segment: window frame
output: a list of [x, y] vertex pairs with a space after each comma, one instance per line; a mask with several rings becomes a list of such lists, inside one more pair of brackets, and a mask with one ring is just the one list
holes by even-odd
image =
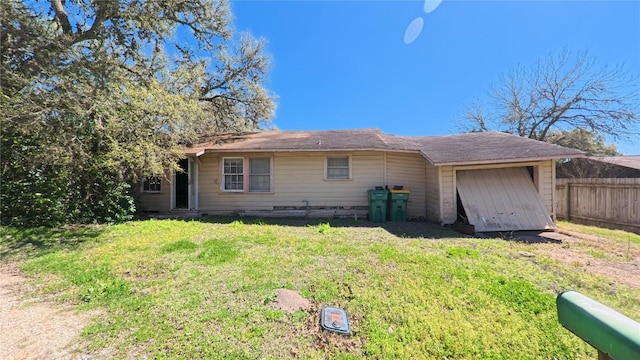
[[[272, 161], [270, 157], [264, 156], [265, 157], [259, 156], [254, 157], [247, 157], [248, 177], [248, 189], [247, 189], [249, 193], [270, 193], [272, 185]], [[268, 173], [263, 173], [253, 174], [251, 171], [251, 164], [252, 160], [256, 160], [257, 159], [266, 159], [268, 162]], [[268, 190], [252, 190], [251, 186], [252, 186], [252, 176], [264, 176], [268, 177]]]
[[[221, 163], [221, 190], [224, 192], [244, 192], [245, 186], [245, 165], [246, 163], [244, 157], [223, 157]], [[232, 173], [228, 174], [225, 172], [226, 160], [242, 160], [242, 165], [241, 167], [242, 173]], [[226, 178], [227, 175], [234, 176], [232, 175], [238, 176], [238, 175], [242, 176], [242, 183], [241, 181], [242, 189], [227, 189], [226, 187], [227, 183]]]
[[[224, 193], [238, 193], [261, 194], [268, 194], [273, 193], [273, 157], [266, 155], [262, 156], [258, 155], [259, 156], [230, 156], [222, 157], [220, 164], [220, 172], [221, 176], [220, 187], [220, 191]], [[269, 174], [252, 174], [254, 175], [261, 176], [268, 175], [269, 183], [269, 189], [263, 191], [251, 190], [251, 159], [268, 159], [269, 163]], [[226, 184], [226, 180], [225, 165], [225, 161], [231, 159], [237, 159], [242, 160], [242, 189], [225, 189]]]
[[[349, 181], [353, 179], [352, 174], [352, 156], [347, 154], [333, 154], [324, 156], [324, 180], [329, 181]], [[329, 177], [329, 158], [347, 158], [347, 166], [348, 174], [346, 178], [340, 177], [341, 178]]]
[[[162, 191], [162, 179], [158, 176], [152, 176], [145, 178], [141, 183], [141, 192], [144, 193], [161, 193]], [[150, 185], [157, 185], [157, 189], [153, 189]]]

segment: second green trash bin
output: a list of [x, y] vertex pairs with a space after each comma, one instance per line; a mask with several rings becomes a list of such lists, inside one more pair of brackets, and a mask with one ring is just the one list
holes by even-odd
[[407, 221], [407, 204], [410, 192], [407, 190], [390, 190], [388, 196], [388, 202], [387, 219], [390, 221]]
[[388, 190], [380, 189], [368, 189], [369, 209], [369, 221], [374, 222], [385, 222], [387, 218], [387, 206]]

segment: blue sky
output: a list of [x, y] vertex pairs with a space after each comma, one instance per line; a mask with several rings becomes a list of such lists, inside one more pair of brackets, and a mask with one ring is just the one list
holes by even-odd
[[[376, 127], [387, 133], [402, 135], [440, 135], [460, 132], [457, 121], [467, 105], [475, 99], [484, 99], [490, 86], [498, 82], [500, 75], [520, 64], [526, 66], [545, 56], [548, 52], [566, 48], [576, 51], [588, 50], [598, 61], [599, 65], [624, 63], [630, 71], [640, 75], [640, 1], [471, 1], [431, 0], [426, 8], [432, 12], [425, 12], [425, 1], [257, 1], [237, 0], [232, 2], [236, 30], [249, 32], [268, 41], [268, 50], [274, 59], [268, 87], [278, 96], [275, 125], [282, 130], [309, 130], [365, 128]], [[405, 43], [405, 33], [410, 24], [419, 17], [423, 19], [423, 27], [413, 42]], [[640, 154], [640, 141], [618, 142], [619, 150], [626, 154]]]

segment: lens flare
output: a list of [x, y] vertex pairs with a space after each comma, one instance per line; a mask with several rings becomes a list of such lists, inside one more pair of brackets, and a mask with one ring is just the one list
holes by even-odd
[[424, 12], [426, 13], [430, 13], [434, 11], [442, 2], [442, 0], [425, 0], [424, 5]]
[[424, 22], [423, 17], [418, 17], [411, 22], [407, 27], [405, 31], [404, 38], [404, 43], [408, 45], [415, 41], [420, 34], [423, 28]]

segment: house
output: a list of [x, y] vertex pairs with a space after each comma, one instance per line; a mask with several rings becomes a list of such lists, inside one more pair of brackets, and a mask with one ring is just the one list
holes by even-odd
[[557, 164], [557, 178], [640, 178], [640, 155], [627, 155], [625, 156], [591, 156], [575, 159]]
[[399, 185], [410, 191], [406, 216], [447, 225], [465, 221], [474, 225], [477, 231], [500, 231], [542, 229], [554, 226], [555, 159], [581, 157], [581, 152], [555, 145], [497, 132], [472, 133], [446, 136], [411, 137], [386, 134], [377, 129], [321, 131], [273, 131], [213, 136], [185, 148], [186, 158], [180, 164], [185, 172], [173, 174], [155, 183], [145, 182], [141, 196], [143, 211], [189, 211], [201, 214], [291, 214], [296, 211], [303, 215], [309, 215], [310, 211], [339, 215], [365, 213], [368, 205], [367, 190], [379, 186], [393, 187]]

